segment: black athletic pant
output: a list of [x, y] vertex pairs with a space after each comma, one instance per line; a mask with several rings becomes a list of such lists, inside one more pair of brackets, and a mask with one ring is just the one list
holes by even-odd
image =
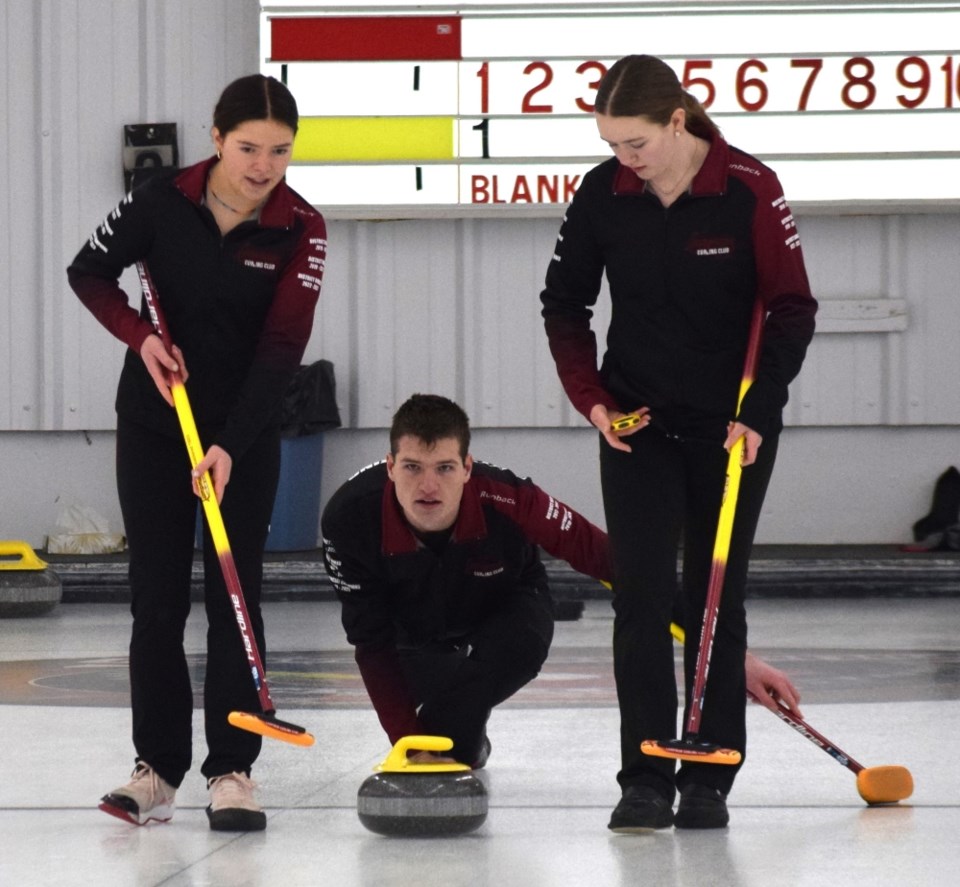
[[[183, 645], [185, 623], [190, 609], [190, 591], [198, 500], [191, 489], [190, 466], [184, 441], [158, 434], [120, 418], [117, 436], [117, 467], [118, 489], [130, 557], [133, 626], [129, 657], [134, 744], [138, 760], [147, 761], [169, 785], [178, 786], [191, 765], [193, 692]], [[208, 753], [201, 772], [208, 778], [233, 772], [249, 772], [261, 749], [260, 736], [230, 726], [226, 719], [231, 710], [260, 711], [259, 702], [215, 550], [204, 522], [204, 591], [208, 628], [204, 696], [205, 726]], [[253, 630], [262, 658], [266, 656], [260, 601], [263, 553], [279, 475], [279, 433], [271, 431], [263, 433], [241, 460], [234, 461], [221, 509]]]
[[[643, 740], [674, 738], [687, 722], [677, 723], [678, 698], [670, 624], [676, 595], [678, 550], [682, 540], [682, 595], [687, 643], [684, 648], [686, 700], [690, 700], [728, 455], [719, 442], [677, 439], [651, 427], [626, 438], [633, 452], [618, 452], [600, 438], [600, 464], [605, 513], [614, 564], [614, 665], [621, 719], [621, 786], [650, 785], [671, 799], [687, 784], [696, 783], [730, 791], [738, 766], [683, 763], [675, 778], [673, 760], [644, 755], [639, 748]], [[777, 434], [764, 438], [755, 464], [743, 470], [699, 733], [699, 738], [744, 752], [746, 692], [744, 662], [747, 645], [745, 590], [750, 549], [777, 452]]]
[[532, 589], [523, 589], [504, 607], [486, 619], [466, 636], [417, 648], [403, 648], [399, 651], [404, 671], [419, 706], [419, 720], [427, 735], [449, 736], [454, 742], [450, 755], [469, 766], [477, 761], [485, 740], [487, 722], [494, 707], [512, 696], [537, 675], [547, 656], [553, 635], [553, 604], [548, 594]]

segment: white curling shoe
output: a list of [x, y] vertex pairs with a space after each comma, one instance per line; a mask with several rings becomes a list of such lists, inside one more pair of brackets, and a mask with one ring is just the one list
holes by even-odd
[[136, 765], [129, 783], [102, 797], [98, 806], [100, 810], [136, 825], [144, 825], [151, 821], [166, 822], [171, 819], [175, 808], [175, 789], [167, 783], [144, 761], [139, 761]]
[[254, 798], [255, 783], [244, 773], [235, 772], [208, 779], [208, 785], [211, 801], [206, 810], [211, 830], [220, 831], [258, 831], [266, 829], [266, 815]]

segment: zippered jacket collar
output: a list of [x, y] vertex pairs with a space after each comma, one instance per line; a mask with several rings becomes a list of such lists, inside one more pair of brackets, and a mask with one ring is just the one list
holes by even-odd
[[[284, 179], [271, 192], [259, 215], [258, 224], [264, 227], [292, 228], [295, 222], [294, 197]], [[215, 164], [220, 161], [214, 156], [206, 161], [189, 167], [175, 177], [174, 184], [187, 198], [198, 205], [202, 204], [209, 174]]]

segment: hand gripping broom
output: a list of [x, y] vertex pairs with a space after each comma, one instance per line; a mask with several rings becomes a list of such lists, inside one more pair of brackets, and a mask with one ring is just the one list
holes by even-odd
[[[270, 694], [261, 658], [252, 629], [249, 615], [219, 506], [209, 474], [205, 472], [198, 482], [203, 508], [210, 530], [242, 640], [261, 707], [261, 713], [231, 711], [227, 719], [235, 727], [300, 746], [311, 746], [315, 738], [302, 727], [278, 719]], [[180, 372], [168, 375], [172, 397], [192, 467], [196, 468], [204, 456], [188, 397]], [[140, 261], [136, 264], [140, 282], [153, 325], [168, 352], [172, 349], [171, 339], [151, 277], [144, 263]]]

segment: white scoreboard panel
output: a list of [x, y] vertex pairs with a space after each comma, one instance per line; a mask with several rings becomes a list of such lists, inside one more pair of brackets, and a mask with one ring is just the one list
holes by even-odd
[[960, 205], [960, 3], [697, 2], [693, 3], [470, 3], [342, 2], [335, 6], [295, 1], [277, 5], [261, 0], [261, 70], [285, 81], [297, 98], [302, 121], [287, 179], [312, 203], [359, 217], [395, 216], [401, 208], [448, 215], [497, 210], [504, 212], [568, 203], [583, 173], [610, 153], [598, 135], [592, 113], [597, 84], [610, 65], [623, 54], [646, 53], [662, 57], [706, 107], [728, 141], [768, 162], [778, 173], [791, 204], [866, 210], [871, 207], [935, 209]]

